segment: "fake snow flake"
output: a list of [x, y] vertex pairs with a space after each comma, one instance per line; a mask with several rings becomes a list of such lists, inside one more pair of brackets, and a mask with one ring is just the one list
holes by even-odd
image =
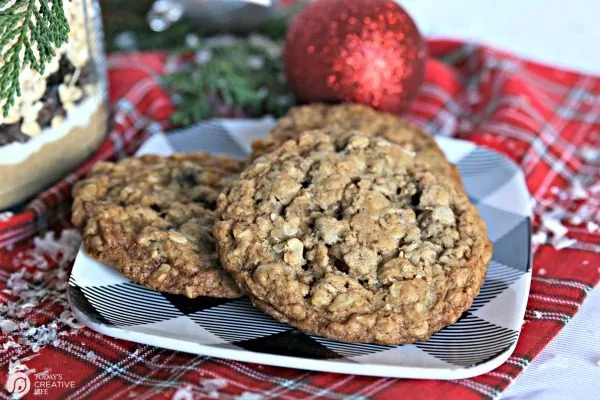
[[70, 310], [65, 310], [60, 314], [59, 319], [61, 322], [67, 325], [72, 328], [77, 329], [84, 328], [82, 327], [86, 326], [76, 321], [74, 316]]
[[578, 242], [574, 239], [566, 237], [563, 237], [557, 240], [553, 240], [552, 243], [553, 247], [557, 250], [561, 250], [565, 248], [568, 248], [572, 246]]
[[588, 221], [586, 225], [587, 230], [591, 233], [595, 233], [600, 227], [599, 225], [592, 221]]
[[12, 348], [19, 348], [19, 344], [14, 341], [14, 339], [11, 339], [13, 338], [9, 336], [2, 346], [2, 349], [6, 351]]
[[[69, 307], [66, 292], [68, 276], [68, 269], [78, 250], [80, 242], [79, 234], [74, 230], [65, 230], [58, 239], [52, 231], [41, 237], [34, 238], [34, 248], [20, 253], [15, 258], [15, 265], [21, 268], [10, 275], [7, 280], [5, 292], [12, 297], [10, 301], [0, 304], [0, 330], [8, 337], [1, 347], [5, 350], [12, 348], [23, 348], [30, 351], [37, 352], [43, 347], [57, 342], [59, 336], [71, 333], [84, 326], [76, 322], [70, 311], [65, 311], [53, 320], [40, 325], [35, 325], [36, 316], [31, 314], [36, 312], [40, 305], [46, 303], [65, 308]], [[49, 268], [49, 258], [56, 264], [53, 268]]]
[[[564, 210], [557, 209], [542, 215], [541, 220], [542, 226], [552, 233], [552, 238], [550, 243], [555, 249], [559, 250], [570, 247], [577, 243], [576, 239], [569, 238], [566, 236], [568, 232], [568, 228], [562, 224], [561, 220], [564, 216]], [[543, 234], [536, 238], [532, 238], [536, 244], [541, 244], [535, 240], [538, 240], [544, 239]]]
[[540, 268], [538, 272], [539, 275], [543, 276], [545, 275], [547, 271], [543, 268]]
[[262, 400], [263, 398], [263, 396], [259, 394], [245, 391], [240, 395], [234, 397], [234, 399], [239, 400]]
[[0, 214], [0, 222], [3, 222], [9, 220], [14, 214], [11, 212], [3, 212], [1, 213]]
[[587, 191], [579, 180], [574, 180], [572, 186], [570, 190], [571, 198], [576, 200], [581, 199], [586, 199], [588, 195]]
[[540, 231], [532, 235], [532, 242], [535, 244], [541, 245], [546, 243], [548, 236], [546, 232]]
[[32, 327], [27, 330], [24, 335], [27, 340], [25, 344], [29, 345], [34, 352], [37, 352], [41, 346], [44, 346], [53, 342], [57, 337], [57, 332], [55, 326], [45, 326], [43, 325], [39, 327]]
[[1, 330], [3, 334], [8, 334], [14, 331], [14, 330], [18, 329], [18, 326], [14, 321], [10, 320], [1, 320], [0, 323], [0, 330]]
[[47, 254], [56, 262], [60, 264], [70, 261], [74, 259], [78, 250], [81, 241], [79, 233], [73, 229], [68, 229], [63, 231], [59, 239], [54, 238], [54, 232], [49, 232], [43, 237], [38, 237], [34, 238], [35, 247], [34, 252], [36, 254]]
[[227, 386], [228, 384], [227, 380], [220, 378], [217, 378], [213, 379], [205, 379], [200, 382], [203, 388], [207, 390], [221, 389]]
[[558, 219], [547, 216], [546, 217], [542, 216], [542, 225], [546, 228], [551, 232], [552, 232], [555, 238], [561, 238], [567, 234], [568, 230]]
[[20, 359], [13, 358], [9, 362], [8, 371], [8, 375], [15, 374], [13, 373], [20, 372], [24, 373], [28, 375], [36, 372], [36, 370], [28, 367], [24, 362], [28, 361], [38, 356], [36, 355], [31, 356]]
[[219, 390], [226, 387], [228, 383], [225, 379], [219, 378], [213, 379], [206, 379], [199, 381], [208, 398], [220, 398]]
[[24, 278], [25, 271], [21, 270], [13, 273], [10, 275], [7, 281], [7, 288], [12, 292], [10, 293], [16, 294], [25, 290], [29, 287], [27, 282]]
[[179, 388], [178, 389], [174, 394], [172, 398], [172, 400], [193, 400], [193, 394], [191, 385], [188, 384]]

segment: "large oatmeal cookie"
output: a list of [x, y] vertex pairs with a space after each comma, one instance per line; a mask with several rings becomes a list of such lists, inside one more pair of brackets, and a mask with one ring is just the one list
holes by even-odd
[[114, 266], [132, 281], [155, 290], [184, 295], [191, 298], [199, 296], [230, 297], [240, 297], [241, 293], [228, 274], [222, 269], [217, 257], [212, 230], [215, 219], [215, 205], [218, 194], [238, 175], [241, 168], [240, 162], [203, 153], [175, 154], [169, 157], [149, 156], [127, 159], [117, 163], [98, 163], [86, 178], [74, 187], [73, 222], [82, 232], [84, 248], [90, 256], [104, 263]]
[[[418, 160], [428, 161], [437, 171], [448, 174], [460, 182], [460, 176], [454, 165], [448, 162], [443, 153], [433, 138], [423, 130], [404, 119], [392, 114], [375, 110], [365, 105], [346, 103], [336, 105], [316, 104], [293, 107], [285, 116], [278, 120], [277, 124], [268, 136], [262, 140], [258, 140], [253, 143], [253, 157], [257, 157], [276, 148], [287, 140], [295, 138], [304, 131], [316, 129], [327, 128], [330, 134], [344, 133], [350, 130], [360, 131], [363, 135], [382, 137], [394, 143], [402, 145], [405, 149], [415, 152]], [[330, 127], [339, 127], [335, 130], [331, 130]]]
[[383, 139], [352, 134], [332, 136], [326, 131], [307, 133], [285, 143], [277, 150], [255, 160], [228, 189], [219, 196], [217, 210], [219, 217], [214, 230], [221, 262], [257, 306], [275, 318], [307, 332], [342, 341], [398, 344], [427, 339], [432, 333], [457, 320], [469, 307], [481, 287], [491, 254], [491, 247], [483, 220], [460, 187], [432, 171], [430, 166], [416, 159], [413, 153]]

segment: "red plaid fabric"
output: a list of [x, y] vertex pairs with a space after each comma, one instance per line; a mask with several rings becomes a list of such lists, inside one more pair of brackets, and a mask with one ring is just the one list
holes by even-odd
[[[600, 145], [600, 78], [555, 69], [522, 60], [489, 48], [455, 42], [431, 41], [429, 47], [432, 57], [427, 66], [426, 81], [407, 116], [432, 132], [460, 137], [501, 152], [515, 160], [525, 171], [535, 210], [534, 232], [548, 232], [540, 222], [541, 215], [550, 211], [560, 213], [575, 243], [560, 251], [545, 243], [534, 246], [534, 273], [524, 326], [515, 351], [508, 361], [493, 371], [479, 377], [452, 381], [390, 379], [314, 372], [244, 363], [186, 354], [109, 338], [85, 328], [72, 333], [62, 319], [57, 322], [58, 338], [35, 354], [26, 347], [10, 346], [11, 334], [0, 336], [0, 341], [6, 350], [0, 355], [0, 383], [4, 383], [11, 360], [25, 359], [28, 367], [62, 374], [64, 380], [74, 382], [73, 388], [52, 389], [50, 397], [73, 398], [121, 399], [130, 396], [138, 398], [201, 398], [219, 396], [226, 398], [334, 399], [338, 398], [417, 399], [479, 399], [498, 398], [577, 311], [588, 293], [600, 281], [600, 232], [585, 227], [588, 222], [600, 223], [600, 168], [597, 152]], [[49, 226], [58, 232], [71, 225], [66, 221], [71, 185], [97, 161], [118, 158], [135, 150], [148, 134], [168, 127], [167, 119], [173, 106], [156, 82], [166, 62], [162, 54], [119, 54], [109, 57], [111, 100], [114, 105], [114, 129], [94, 156], [61, 182], [37, 198], [20, 214], [0, 223], [0, 247], [32, 235]], [[19, 301], [20, 297], [9, 289], [8, 282], [27, 267], [23, 279], [28, 290], [49, 290], [49, 295], [19, 318], [35, 326], [52, 323], [68, 306], [64, 300], [64, 287], [51, 281], [36, 282], [34, 266], [24, 256], [33, 246], [30, 239], [0, 253], [0, 298], [2, 302]], [[47, 256], [49, 270], [68, 271], [71, 259], [61, 260]], [[587, 195], [570, 197], [562, 195], [577, 182]]]

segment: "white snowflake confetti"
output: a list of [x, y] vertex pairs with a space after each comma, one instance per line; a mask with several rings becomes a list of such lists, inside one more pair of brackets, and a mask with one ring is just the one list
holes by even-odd
[[[14, 261], [16, 266], [22, 267], [10, 275], [7, 281], [5, 293], [10, 296], [10, 300], [0, 304], [0, 326], [4, 334], [8, 335], [2, 348], [6, 350], [14, 348], [37, 352], [45, 346], [57, 343], [58, 337], [73, 333], [84, 326], [76, 322], [70, 311], [64, 311], [55, 320], [47, 321], [43, 324], [35, 325], [35, 318], [31, 318], [29, 314], [34, 311], [43, 303], [47, 303], [68, 309], [69, 305], [66, 292], [68, 276], [68, 270], [78, 250], [80, 242], [79, 234], [74, 230], [65, 230], [58, 239], [52, 231], [41, 237], [33, 238], [34, 248], [17, 254]], [[48, 258], [56, 264], [53, 268], [49, 267]]]
[[541, 245], [546, 243], [548, 236], [546, 232], [540, 231], [532, 235], [532, 242], [535, 244]]
[[574, 180], [572, 186], [570, 190], [571, 198], [576, 200], [581, 199], [585, 199], [588, 195], [587, 191], [579, 180]]
[[6, 221], [11, 218], [12, 218], [14, 214], [11, 212], [7, 212], [9, 211], [0, 213], [0, 222], [2, 222]]
[[19, 360], [17, 359], [9, 361], [8, 373], [9, 375], [14, 373], [19, 372], [27, 371], [29, 368]]
[[572, 246], [577, 243], [577, 240], [570, 238], [566, 237], [562, 237], [557, 239], [553, 239], [552, 244], [555, 249], [560, 250], [571, 247]]
[[80, 245], [81, 239], [79, 233], [74, 229], [68, 229], [63, 231], [59, 239], [54, 238], [54, 232], [49, 232], [43, 237], [38, 237], [34, 238], [34, 254], [40, 255], [45, 254], [49, 255], [57, 263], [62, 264], [74, 260]]
[[1, 330], [3, 334], [8, 334], [12, 332], [17, 329], [18, 329], [18, 324], [17, 324], [12, 320], [5, 319], [0, 321], [0, 330]]
[[245, 391], [240, 395], [234, 397], [235, 400], [262, 400], [263, 398], [263, 396], [259, 394]]
[[181, 387], [175, 392], [172, 398], [172, 400], [193, 400], [193, 394], [191, 385], [188, 384]]
[[539, 275], [543, 276], [545, 275], [547, 271], [543, 268], [540, 268], [538, 272]]
[[553, 218], [549, 216], [542, 216], [542, 225], [551, 232], [552, 232], [555, 238], [561, 238], [567, 234], [568, 229], [562, 224], [558, 218]]
[[219, 378], [215, 378], [213, 379], [204, 379], [200, 381], [203, 390], [206, 394], [208, 398], [220, 398], [219, 390], [226, 387], [228, 383], [225, 379]]

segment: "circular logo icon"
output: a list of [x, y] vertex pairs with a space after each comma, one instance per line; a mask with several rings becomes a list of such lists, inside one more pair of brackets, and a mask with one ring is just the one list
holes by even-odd
[[18, 399], [24, 396], [29, 392], [31, 387], [31, 383], [29, 377], [25, 374], [21, 372], [16, 372], [9, 375], [7, 381], [5, 385], [6, 390], [14, 396], [12, 397]]

